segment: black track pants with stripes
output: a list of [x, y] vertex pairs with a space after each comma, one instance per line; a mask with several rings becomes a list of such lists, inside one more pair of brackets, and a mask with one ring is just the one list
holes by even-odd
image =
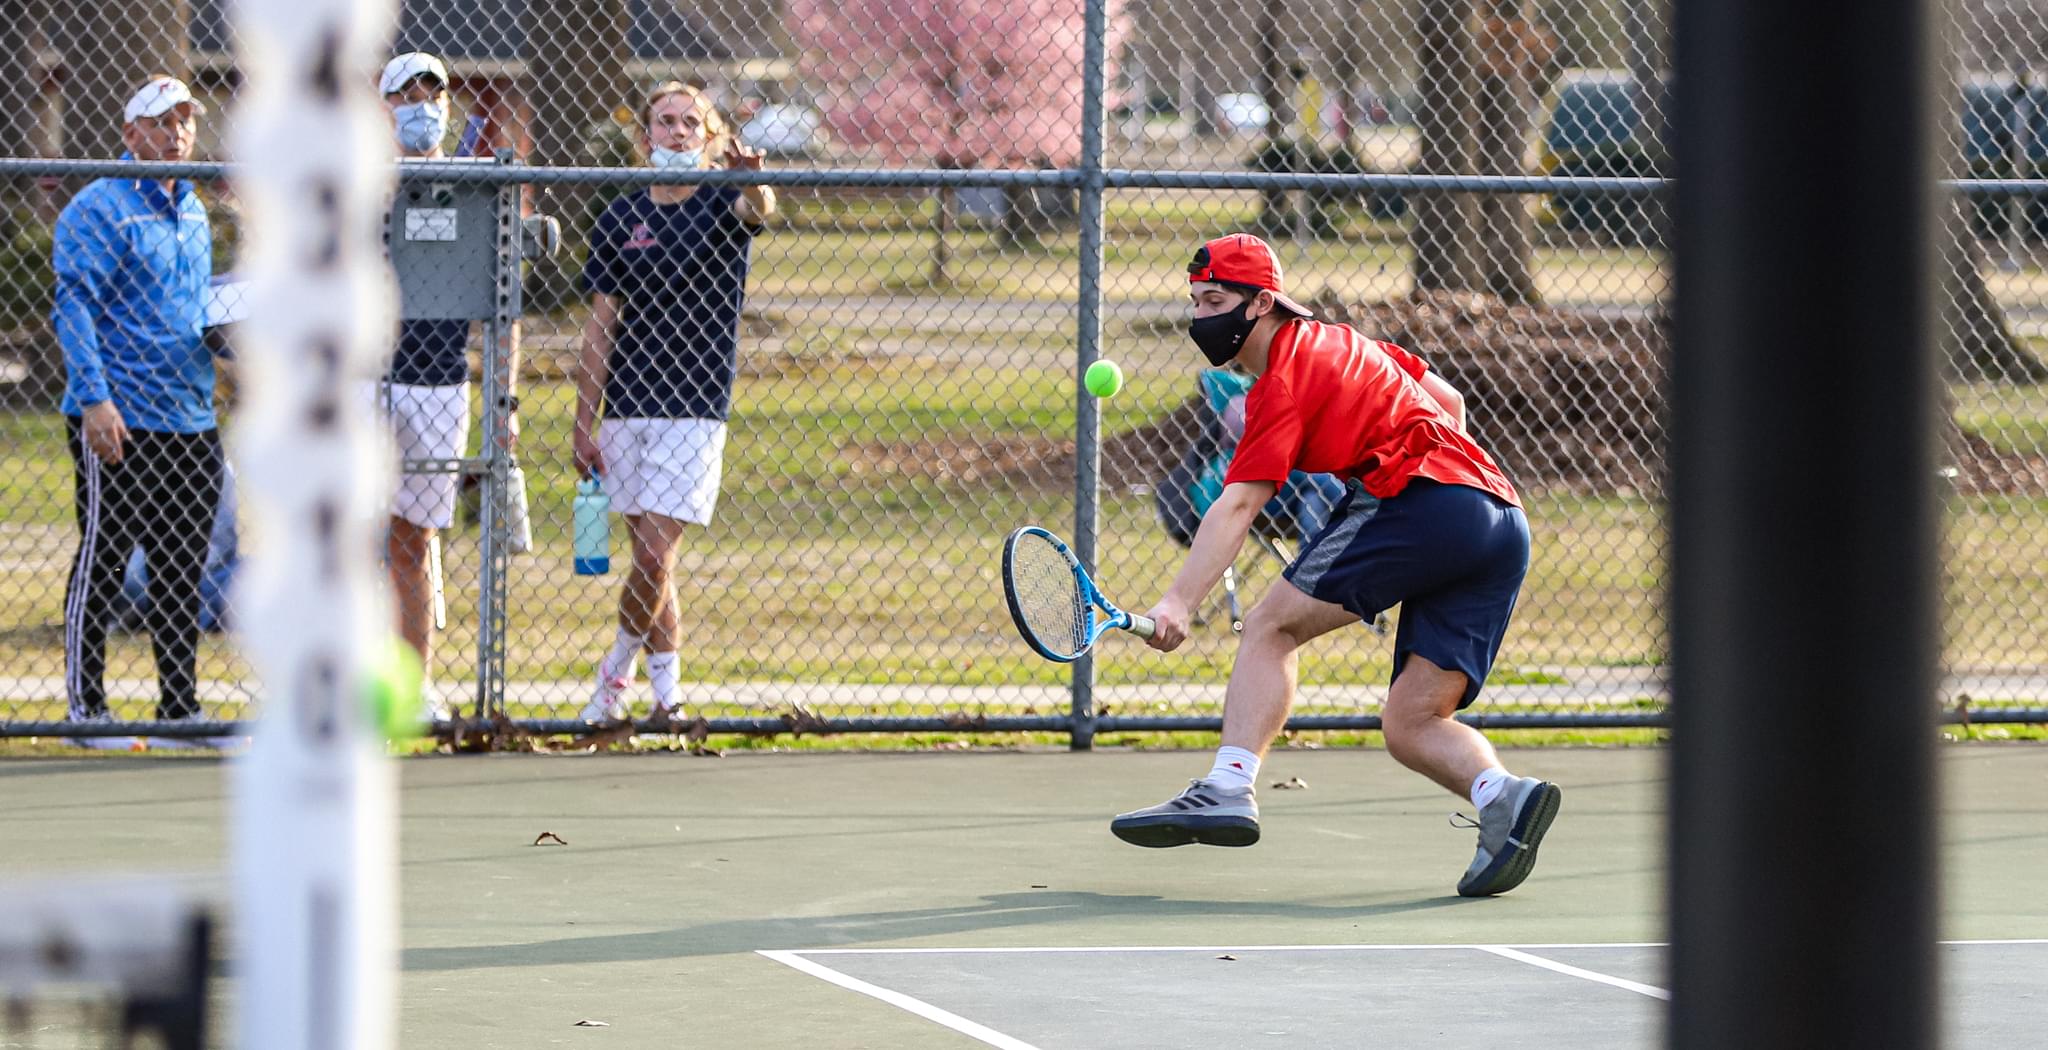
[[102, 464], [83, 443], [80, 419], [67, 418], [69, 445], [75, 468], [75, 504], [81, 539], [72, 567], [65, 608], [66, 681], [71, 719], [92, 717], [107, 711], [104, 684], [107, 621], [120, 596], [127, 561], [138, 544], [146, 551], [150, 610], [144, 624], [152, 639], [159, 686], [158, 719], [195, 717], [198, 713], [195, 676], [201, 577], [222, 483], [221, 450], [217, 430], [183, 433], [131, 431], [119, 464]]

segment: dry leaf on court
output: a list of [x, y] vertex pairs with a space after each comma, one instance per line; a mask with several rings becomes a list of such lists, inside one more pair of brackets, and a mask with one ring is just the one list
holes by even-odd
[[552, 842], [552, 843], [567, 846], [566, 840], [552, 832], [547, 831], [543, 831], [534, 841], [532, 845], [538, 846]]
[[1225, 954], [1215, 957], [1219, 960], [1226, 961], [1237, 961], [1236, 956], [1229, 954]]
[[572, 1026], [581, 1027], [609, 1027], [611, 1023], [600, 1020], [588, 1019], [580, 1019]]
[[1309, 785], [1303, 780], [1298, 777], [1290, 777], [1287, 781], [1273, 783], [1270, 787], [1280, 790], [1288, 790], [1307, 789]]

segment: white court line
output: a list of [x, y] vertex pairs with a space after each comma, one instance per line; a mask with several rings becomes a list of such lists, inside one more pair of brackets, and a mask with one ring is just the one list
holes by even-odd
[[1669, 1000], [1672, 996], [1668, 990], [1565, 964], [1513, 949], [1499, 946], [1477, 946], [1479, 950], [1505, 958], [1559, 973], [1619, 988], [1661, 1000]]
[[[1479, 944], [1457, 943], [1453, 944], [1388, 944], [1260, 945], [1104, 946], [977, 947], [831, 948], [791, 950], [790, 954], [809, 956], [823, 955], [1003, 954], [1160, 953], [1165, 952], [1399, 951], [1446, 951], [1487, 947]], [[1575, 948], [1653, 948], [1667, 945], [1652, 942], [1622, 943], [1603, 942], [1518, 945], [1514, 947], [1544, 949]]]
[[[1561, 942], [1507, 945], [1493, 945], [1477, 943], [1394, 944], [1102, 946], [911, 947], [792, 949], [787, 954], [806, 956], [835, 955], [1016, 954], [1157, 953], [1170, 952], [1259, 952], [1414, 951], [1489, 950], [1495, 948], [1534, 950], [1579, 949], [1668, 948], [1668, 942]], [[2048, 945], [2048, 939], [1983, 939], [1939, 941], [1940, 946]]]
[[952, 1013], [901, 993], [865, 982], [801, 957], [796, 951], [759, 950], [758, 954], [841, 987], [869, 996], [941, 1025], [1001, 1050], [1039, 1050], [1035, 1046], [993, 1030]]

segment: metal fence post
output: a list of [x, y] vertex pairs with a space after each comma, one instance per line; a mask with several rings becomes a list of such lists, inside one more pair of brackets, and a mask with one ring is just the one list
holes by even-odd
[[[1085, 0], [1079, 200], [1077, 354], [1074, 388], [1076, 400], [1076, 466], [1075, 553], [1091, 570], [1096, 567], [1101, 421], [1097, 401], [1080, 382], [1080, 377], [1098, 357], [1101, 332], [1101, 283], [1103, 259], [1103, 145], [1106, 13], [1104, 0]], [[1095, 675], [1094, 657], [1089, 653], [1072, 664], [1070, 749], [1092, 749], [1095, 721], [1092, 695]]]
[[[519, 183], [501, 183], [497, 194], [493, 313], [485, 327], [481, 407], [484, 473], [481, 505], [478, 664], [478, 713], [485, 718], [504, 715], [505, 669], [507, 642], [507, 579], [510, 551], [508, 521], [511, 457], [506, 445], [511, 387], [511, 340], [522, 309], [521, 264], [523, 253]], [[515, 163], [510, 151], [499, 152], [498, 164]]]

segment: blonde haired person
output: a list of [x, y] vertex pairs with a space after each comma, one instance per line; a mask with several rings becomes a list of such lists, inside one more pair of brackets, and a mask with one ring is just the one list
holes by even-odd
[[[625, 719], [638, 656], [645, 649], [655, 718], [673, 714], [679, 702], [677, 601], [672, 577], [677, 548], [687, 525], [709, 525], [717, 498], [737, 356], [737, 334], [753, 238], [776, 209], [774, 193], [764, 186], [652, 185], [614, 200], [593, 226], [582, 280], [592, 304], [582, 343], [573, 449], [579, 473], [600, 476], [613, 507], [628, 523], [633, 557], [619, 599], [617, 637], [597, 665], [595, 691], [580, 715], [586, 722]], [[758, 172], [762, 155], [739, 144], [706, 94], [680, 82], [667, 82], [651, 92], [641, 110], [643, 156], [656, 169], [685, 172], [715, 167]]]

